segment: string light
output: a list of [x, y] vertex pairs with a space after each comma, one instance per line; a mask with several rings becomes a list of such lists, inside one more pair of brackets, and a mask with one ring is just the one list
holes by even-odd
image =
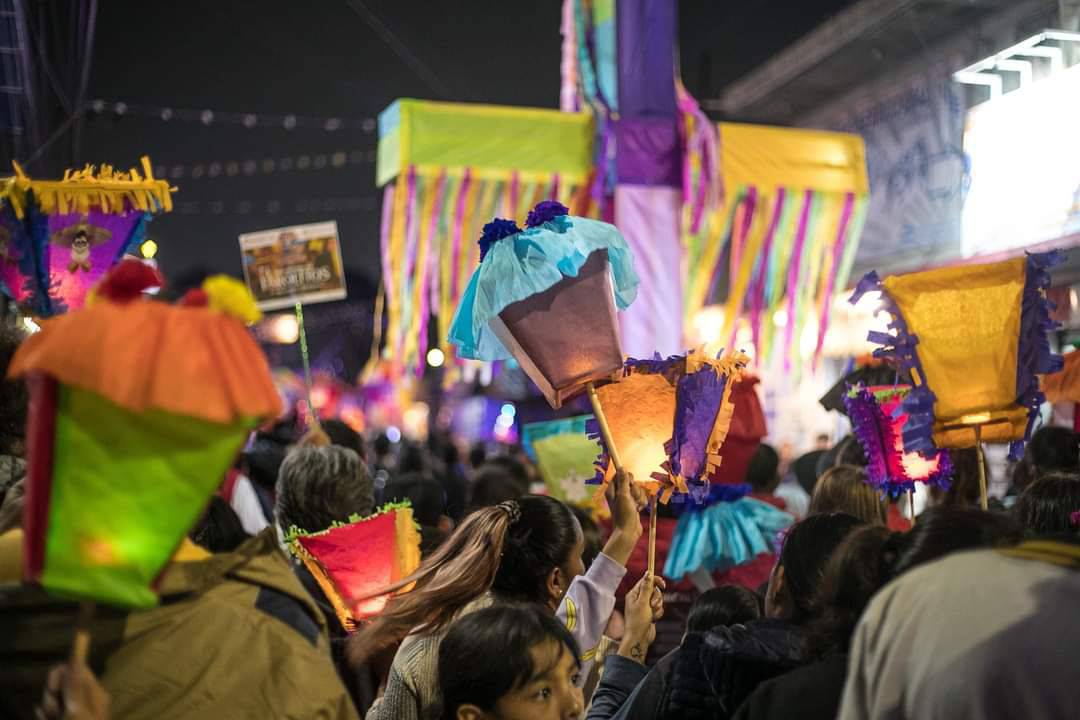
[[276, 199], [240, 200], [227, 204], [222, 200], [202, 201], [174, 201], [174, 213], [178, 215], [245, 215], [258, 212], [274, 215], [280, 213], [316, 214], [337, 213], [370, 212], [376, 210], [379, 201], [377, 196], [360, 196]]
[[265, 175], [282, 172], [340, 169], [348, 165], [373, 164], [377, 158], [377, 151], [373, 149], [347, 152], [342, 148], [328, 153], [303, 154], [295, 157], [283, 157], [279, 158], [267, 157], [255, 159], [221, 161], [217, 160], [192, 164], [157, 165], [154, 169], [155, 175], [160, 178], [200, 180], [206, 178], [217, 178], [223, 174], [229, 177], [235, 177], [242, 174], [248, 178], [260, 172]]
[[333, 133], [345, 130], [357, 130], [369, 134], [374, 133], [378, 125], [374, 118], [347, 118], [328, 116], [304, 116], [293, 113], [277, 114], [245, 112], [235, 112], [205, 108], [195, 109], [133, 103], [122, 101], [96, 99], [87, 103], [87, 110], [96, 114], [111, 112], [118, 116], [129, 116], [154, 119], [164, 122], [179, 121], [196, 122], [206, 126], [239, 126], [247, 129], [264, 128], [277, 128], [289, 131], [299, 129]]

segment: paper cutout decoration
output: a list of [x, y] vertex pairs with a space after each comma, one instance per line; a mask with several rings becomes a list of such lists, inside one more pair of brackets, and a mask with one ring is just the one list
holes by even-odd
[[516, 359], [555, 409], [590, 382], [610, 378], [619, 374], [623, 360], [615, 309], [625, 309], [635, 299], [638, 281], [627, 244], [614, 225], [568, 215], [565, 206], [545, 201], [532, 210], [528, 229], [519, 230], [508, 221], [497, 220], [486, 227], [481, 242], [482, 261], [469, 282], [450, 328], [450, 341], [458, 347], [458, 357], [483, 360]]
[[137, 260], [126, 260], [110, 273], [91, 306], [48, 321], [20, 347], [10, 366], [10, 377], [27, 376], [32, 394], [27, 438], [29, 463], [24, 516], [24, 578], [60, 595], [132, 607], [151, 607], [158, 599], [151, 586], [205, 506], [255, 424], [278, 415], [281, 405], [263, 354], [235, 312], [238, 299], [222, 300], [233, 285], [213, 277], [181, 307], [137, 298], [146, 286], [128, 279], [157, 274]]
[[[686, 355], [648, 360], [626, 360], [623, 378], [596, 390], [624, 468], [651, 493], [661, 492], [661, 501], [667, 501], [673, 492], [688, 493], [697, 501], [704, 500], [710, 481], [720, 481], [721, 449], [732, 422], [734, 407], [730, 398], [734, 382], [739, 378], [748, 358], [739, 352], [720, 360], [709, 358], [697, 350]], [[597, 423], [593, 420], [588, 423], [590, 437], [600, 440], [603, 451], [598, 461], [594, 482], [603, 482], [613, 471]], [[749, 491], [740, 478], [734, 483], [728, 477], [720, 485], [732, 500]]]
[[710, 573], [725, 570], [751, 561], [758, 555], [776, 551], [775, 542], [778, 534], [795, 522], [793, 516], [763, 501], [750, 497], [743, 497], [727, 503], [722, 495], [699, 506], [691, 503], [679, 518], [663, 571], [664, 577], [677, 581], [689, 574], [702, 569]]
[[523, 429], [522, 442], [526, 452], [535, 463], [550, 495], [562, 501], [588, 509], [594, 509], [595, 488], [590, 486], [589, 482], [595, 473], [594, 463], [599, 452], [598, 442], [586, 436], [586, 423], [594, 417], [586, 415], [525, 425]]
[[905, 451], [902, 430], [908, 418], [901, 405], [913, 389], [908, 385], [866, 387], [857, 385], [850, 388], [844, 400], [855, 434], [864, 450], [867, 460], [867, 479], [869, 484], [892, 497], [914, 490], [914, 482], [919, 481], [947, 489], [952, 471], [950, 457], [947, 451], [935, 451], [928, 459], [915, 452]]
[[881, 291], [884, 307], [892, 316], [891, 333], [871, 332], [868, 339], [883, 346], [874, 355], [896, 359], [906, 382], [910, 378], [913, 388], [901, 404], [908, 417], [903, 429], [904, 448], [927, 456], [939, 448], [973, 447], [976, 443], [973, 427], [978, 424], [983, 442], [1011, 442], [1010, 459], [1021, 457], [1024, 442], [1030, 435], [1043, 398], [1036, 375], [1059, 371], [1062, 359], [1051, 352], [1046, 333], [1054, 328], [1044, 292], [1051, 282], [1048, 269], [1062, 259], [1057, 251], [991, 264], [958, 266], [880, 279], [873, 271], [860, 280], [851, 302], [872, 290]]
[[[26, 202], [14, 206], [16, 220], [23, 225], [28, 238], [15, 244], [20, 258], [18, 276], [0, 268], [9, 295], [39, 315], [51, 315], [82, 308], [89, 291], [111, 267], [136, 249], [144, 241], [147, 224], [154, 214], [171, 210], [171, 189], [166, 181], [154, 179], [149, 158], [142, 157], [142, 174], [134, 168], [124, 173], [106, 165], [97, 170], [91, 165], [80, 171], [68, 171], [60, 182], [31, 179], [16, 165], [16, 175], [10, 183], [25, 196]], [[32, 278], [35, 287], [31, 288], [26, 283]]]
[[409, 502], [386, 505], [374, 515], [362, 519], [354, 516], [348, 524], [337, 524], [321, 532], [307, 534], [293, 529], [289, 536], [289, 549], [304, 563], [332, 605], [343, 627], [351, 631], [357, 623], [381, 612], [389, 599], [388, 595], [368, 597], [373, 593], [400, 581], [415, 571], [420, 565], [420, 536]]

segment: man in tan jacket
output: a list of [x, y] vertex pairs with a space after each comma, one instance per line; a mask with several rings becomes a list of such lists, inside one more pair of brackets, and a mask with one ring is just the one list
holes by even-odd
[[[90, 665], [111, 697], [111, 717], [129, 720], [199, 718], [306, 718], [351, 719], [358, 716], [329, 658], [326, 623], [320, 611], [294, 576], [271, 530], [243, 543], [235, 552], [212, 554], [185, 540], [158, 583], [161, 605], [150, 610], [127, 612], [99, 606], [91, 626]], [[70, 649], [76, 617], [76, 605], [53, 598], [36, 588], [9, 582], [0, 586], [0, 683], [0, 717], [32, 718], [50, 668], [65, 659]], [[4, 543], [5, 553], [18, 544]]]

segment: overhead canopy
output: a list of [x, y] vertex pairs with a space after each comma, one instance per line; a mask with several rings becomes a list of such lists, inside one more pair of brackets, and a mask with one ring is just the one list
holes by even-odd
[[412, 165], [420, 173], [438, 173], [445, 169], [449, 174], [460, 175], [465, 168], [471, 168], [475, 177], [503, 177], [516, 172], [522, 180], [534, 180], [558, 174], [567, 182], [581, 182], [588, 174], [592, 165], [592, 118], [587, 113], [567, 113], [550, 110], [399, 99], [380, 114], [377, 183], [381, 187]]

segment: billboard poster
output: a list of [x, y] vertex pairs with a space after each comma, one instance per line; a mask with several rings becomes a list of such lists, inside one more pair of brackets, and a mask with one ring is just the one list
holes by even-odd
[[336, 221], [277, 228], [242, 234], [239, 238], [245, 282], [262, 310], [272, 310], [291, 306], [298, 302], [307, 304], [345, 299], [347, 296]]

